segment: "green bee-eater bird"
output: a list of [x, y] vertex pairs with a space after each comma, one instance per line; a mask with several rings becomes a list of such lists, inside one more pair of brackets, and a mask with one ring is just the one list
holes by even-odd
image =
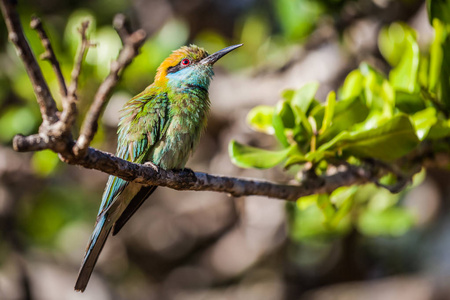
[[[190, 154], [198, 143], [200, 137], [206, 126], [210, 103], [208, 92], [209, 85], [213, 75], [213, 65], [218, 59], [243, 44], [228, 47], [210, 55], [203, 49], [194, 45], [182, 47], [174, 52], [159, 66], [153, 83], [126, 103], [121, 111], [118, 133], [118, 142], [116, 154], [120, 158], [137, 163], [142, 163], [150, 161], [165, 169], [179, 169], [184, 167]], [[94, 230], [91, 236], [81, 267], [75, 287], [79, 291], [84, 291], [88, 282], [99, 255], [111, 230], [113, 235], [117, 234], [124, 225], [151, 193], [155, 190], [157, 186], [145, 186], [110, 176], [104, 191]]]

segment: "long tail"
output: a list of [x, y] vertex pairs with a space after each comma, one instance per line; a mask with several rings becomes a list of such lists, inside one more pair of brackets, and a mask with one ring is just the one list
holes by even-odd
[[79, 272], [77, 281], [75, 285], [75, 290], [83, 292], [85, 289], [88, 283], [98, 258], [100, 253], [101, 252], [112, 227], [112, 225], [107, 216], [104, 214], [99, 217], [99, 221], [97, 222], [89, 243]]
[[117, 234], [125, 224], [144, 202], [155, 190], [158, 186], [143, 186], [130, 202], [117, 220], [114, 224], [112, 234], [113, 236]]

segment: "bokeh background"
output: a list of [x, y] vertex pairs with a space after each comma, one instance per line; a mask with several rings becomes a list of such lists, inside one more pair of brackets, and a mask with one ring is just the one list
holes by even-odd
[[[233, 198], [223, 194], [204, 192], [179, 192], [160, 187], [118, 235], [108, 240], [85, 294], [73, 292], [73, 287], [86, 244], [91, 233], [107, 174], [63, 164], [53, 152], [16, 153], [10, 148], [14, 134], [30, 134], [37, 131], [41, 120], [31, 85], [23, 67], [7, 37], [3, 19], [0, 23], [0, 299], [170, 299], [179, 300], [212, 299], [448, 299], [450, 273], [449, 172], [432, 170], [418, 176], [413, 187], [397, 196], [369, 185], [359, 191], [358, 201], [366, 204], [352, 216], [356, 221], [332, 230], [324, 226], [320, 210], [315, 206], [302, 207], [260, 197]], [[231, 139], [267, 148], [276, 146], [273, 138], [252, 131], [245, 122], [248, 111], [258, 104], [275, 105], [283, 89], [296, 88], [313, 79], [321, 83], [316, 99], [323, 100], [329, 91], [338, 87], [350, 71], [365, 61], [384, 72], [389, 70], [378, 49], [378, 35], [383, 26], [399, 21], [406, 22], [417, 31], [421, 49], [426, 50], [433, 36], [423, 0], [191, 0], [122, 0], [71, 1], [37, 0], [20, 2], [19, 9], [26, 34], [37, 56], [44, 51], [37, 36], [28, 26], [31, 15], [36, 14], [42, 17], [65, 74], [68, 79], [80, 39], [76, 29], [82, 20], [91, 19], [90, 38], [97, 46], [89, 50], [81, 77], [79, 126], [98, 86], [109, 71], [109, 63], [118, 53], [122, 43], [111, 25], [115, 13], [125, 13], [132, 29], [143, 28], [149, 37], [140, 54], [124, 73], [105, 110], [93, 146], [109, 152], [115, 152], [118, 111], [124, 102], [150, 84], [160, 62], [179, 46], [191, 43], [204, 47], [211, 53], [232, 44], [245, 43], [243, 47], [222, 59], [216, 66], [216, 76], [211, 86], [212, 109], [207, 131], [188, 166], [194, 170], [226, 175], [252, 177], [284, 182], [292, 181], [296, 174], [280, 170], [246, 170], [233, 166], [228, 156], [227, 145]], [[49, 64], [41, 61], [41, 66], [55, 97], [58, 98], [58, 86]]]

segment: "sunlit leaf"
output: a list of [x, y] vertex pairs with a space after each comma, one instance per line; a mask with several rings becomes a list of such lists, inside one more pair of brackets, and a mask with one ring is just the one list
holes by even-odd
[[354, 125], [363, 121], [367, 118], [369, 111], [366, 105], [364, 105], [359, 97], [357, 98], [351, 98], [343, 100], [336, 102], [331, 126], [321, 135], [319, 137], [319, 145], [329, 141], [334, 137], [341, 132], [350, 128]]
[[372, 236], [385, 235], [398, 236], [402, 235], [408, 231], [414, 223], [414, 219], [410, 212], [400, 208], [393, 207], [382, 211], [366, 210], [360, 215], [358, 222], [358, 227], [361, 232], [366, 235]]
[[329, 128], [332, 122], [332, 120], [334, 116], [334, 111], [336, 103], [336, 95], [334, 91], [332, 91], [328, 94], [326, 102], [324, 120], [323, 118], [322, 126], [320, 130], [320, 133], [322, 133]]
[[272, 125], [274, 129], [275, 135], [280, 143], [285, 147], [289, 147], [289, 143], [285, 134], [285, 129], [283, 121], [278, 112], [277, 112], [273, 114], [272, 121]]
[[356, 97], [360, 95], [362, 91], [363, 85], [363, 77], [360, 71], [358, 70], [354, 70], [348, 74], [341, 89], [340, 96], [341, 99], [346, 99]]
[[321, 146], [317, 151], [323, 151], [332, 149], [342, 151], [354, 156], [369, 157], [384, 160], [392, 160], [400, 157], [412, 150], [419, 142], [412, 124], [409, 118], [404, 115], [398, 115], [377, 128], [353, 132], [342, 132], [329, 142]]
[[301, 154], [296, 154], [294, 155], [289, 155], [287, 160], [285, 163], [284, 168], [288, 168], [296, 164], [301, 164], [306, 162], [309, 160], [306, 160], [305, 156]]
[[294, 95], [292, 97], [291, 102], [291, 106], [295, 106], [297, 107], [306, 114], [309, 108], [311, 103], [314, 99], [314, 97], [317, 91], [319, 86], [319, 82], [311, 82], [304, 84], [302, 87], [295, 91]]
[[257, 131], [269, 134], [274, 134], [275, 131], [272, 125], [272, 121], [274, 112], [275, 111], [274, 107], [265, 105], [261, 105], [255, 107], [251, 109], [247, 116], [247, 122], [251, 128]]
[[399, 64], [406, 49], [407, 43], [406, 36], [410, 34], [411, 29], [405, 23], [395, 22], [390, 25], [382, 28], [379, 34], [378, 39], [378, 46], [381, 53], [386, 60], [390, 65], [394, 67]]
[[401, 59], [399, 63], [389, 74], [389, 78], [394, 88], [399, 90], [406, 91], [410, 93], [417, 92], [418, 88], [418, 82], [417, 77], [418, 73], [419, 65], [420, 54], [418, 45], [412, 33], [404, 35], [407, 42]]
[[439, 81], [441, 71], [441, 67], [443, 59], [443, 53], [442, 44], [445, 38], [446, 32], [443, 24], [438, 19], [434, 19], [432, 24], [434, 29], [434, 38], [430, 48], [430, 56], [429, 79], [429, 90], [433, 92], [436, 91], [436, 88]]
[[295, 93], [295, 90], [291, 89], [286, 89], [282, 91], [281, 96], [283, 99], [289, 102], [291, 101]]
[[312, 194], [314, 195], [310, 195], [302, 197], [301, 197], [296, 201], [297, 207], [301, 210], [303, 210], [307, 208], [312, 205], [316, 204], [319, 195], [317, 194]]
[[292, 147], [288, 148], [278, 151], [271, 151], [249, 146], [244, 145], [232, 140], [229, 144], [229, 154], [231, 159], [234, 164], [240, 167], [245, 168], [257, 168], [264, 169], [273, 167], [285, 160], [289, 153], [293, 149]]
[[386, 102], [384, 98], [383, 84], [386, 80], [384, 75], [372, 67], [365, 63], [361, 63], [360, 68], [361, 73], [364, 77], [363, 82], [363, 94], [366, 105], [372, 110], [383, 110], [386, 105], [390, 101]]
[[317, 205], [321, 210], [324, 216], [327, 223], [329, 223], [333, 217], [335, 213], [335, 210], [330, 200], [330, 196], [327, 194], [319, 194], [317, 200]]
[[337, 208], [337, 210], [329, 222], [331, 227], [337, 227], [341, 221], [343, 219], [347, 216], [351, 210], [353, 203], [354, 196], [359, 187], [355, 186], [352, 186], [350, 187], [343, 187], [339, 188], [332, 192], [330, 196], [330, 200]]
[[428, 133], [430, 129], [437, 121], [437, 114], [436, 109], [432, 107], [429, 107], [425, 109], [414, 114], [411, 118], [414, 124], [418, 138], [422, 141], [426, 138]]
[[293, 110], [296, 118], [296, 122], [297, 128], [302, 128], [308, 137], [310, 137], [312, 134], [312, 129], [311, 125], [308, 120], [304, 111], [303, 111], [297, 106], [293, 106]]

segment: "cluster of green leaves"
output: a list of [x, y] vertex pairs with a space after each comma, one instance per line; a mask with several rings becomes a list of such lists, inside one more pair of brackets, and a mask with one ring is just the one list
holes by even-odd
[[[279, 150], [267, 150], [241, 144], [232, 140], [229, 145], [229, 153], [232, 161], [238, 166], [246, 168], [270, 168], [282, 163], [285, 168], [303, 166], [308, 162], [319, 174], [324, 172], [337, 161], [357, 164], [366, 159], [375, 159], [390, 163], [408, 154], [422, 143], [426, 142], [442, 149], [449, 150], [449, 143], [445, 139], [450, 137], [450, 81], [450, 21], [439, 15], [431, 19], [435, 34], [429, 53], [420, 53], [415, 31], [405, 24], [395, 23], [381, 30], [379, 37], [379, 50], [392, 68], [387, 77], [364, 62], [359, 68], [349, 73], [337, 94], [333, 90], [329, 93], [325, 103], [320, 103], [315, 97], [319, 85], [314, 82], [306, 84], [297, 90], [287, 90], [282, 93], [282, 99], [274, 106], [257, 106], [249, 112], [247, 120], [251, 128], [264, 133], [274, 135], [281, 146]], [[325, 231], [340, 232], [341, 220], [350, 216], [350, 208], [354, 205], [359, 189], [343, 187], [330, 195], [315, 195], [298, 199], [297, 214], [303, 214], [303, 218], [293, 218], [294, 228], [302, 228], [301, 233], [309, 226], [295, 226], [296, 222], [304, 223], [308, 220], [302, 211], [313, 206], [322, 213], [323, 219], [315, 217], [315, 224]], [[381, 223], [390, 220], [402, 228], [399, 224], [412, 224], [410, 215], [401, 213], [397, 206], [385, 206], [382, 214], [372, 214], [362, 213], [356, 224], [368, 224], [378, 217]], [[368, 233], [392, 233], [392, 226], [388, 224], [384, 226], [386, 232], [361, 229]], [[393, 182], [396, 176], [388, 176], [382, 180]], [[395, 195], [393, 203], [401, 199]], [[366, 196], [366, 204], [371, 202]], [[369, 205], [365, 211], [370, 213]], [[385, 198], [387, 191], [382, 191]]]

